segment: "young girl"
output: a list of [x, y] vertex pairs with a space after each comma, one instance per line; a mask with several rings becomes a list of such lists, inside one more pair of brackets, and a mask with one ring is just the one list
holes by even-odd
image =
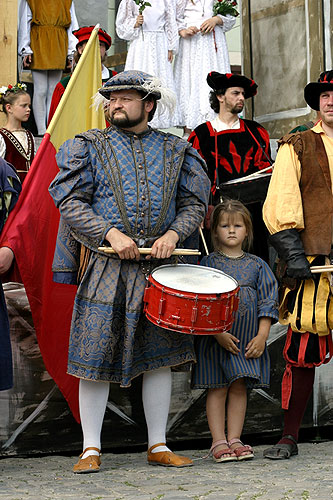
[[[277, 283], [271, 270], [263, 260], [249, 253], [245, 253], [243, 249], [251, 245], [253, 235], [251, 217], [246, 207], [238, 201], [230, 200], [216, 206], [212, 215], [211, 226], [212, 239], [215, 251], [203, 259], [200, 264], [221, 270], [236, 279], [240, 287], [239, 296], [240, 302], [231, 331], [213, 336], [204, 336], [196, 339], [197, 353], [198, 360], [194, 370], [193, 381], [193, 388], [208, 388], [206, 407], [208, 422], [213, 441], [210, 451], [216, 462], [251, 459], [254, 455], [251, 447], [242, 443], [240, 439], [245, 417], [247, 401], [247, 389], [269, 386], [270, 365], [266, 342], [272, 321], [278, 320], [278, 300]], [[225, 429], [225, 416], [227, 420], [227, 433]]]
[[29, 118], [31, 109], [31, 100], [29, 95], [26, 90], [26, 84], [19, 83], [14, 86], [0, 87], [0, 104], [2, 104], [2, 111], [6, 114], [7, 120], [4, 128], [0, 128], [0, 156], [15, 167], [20, 178], [21, 182], [23, 182], [29, 169], [34, 156], [35, 150], [34, 138], [30, 131], [22, 128], [22, 122], [26, 122]]
[[[119, 37], [130, 42], [124, 70], [136, 70], [143, 71], [162, 80], [165, 86], [176, 93], [173, 75], [172, 60], [178, 49], [178, 30], [176, 20], [176, 9], [175, 0], [155, 0], [139, 15], [139, 9], [134, 0], [122, 0], [119, 6], [116, 21], [116, 30]], [[160, 110], [159, 105], [150, 125], [155, 128], [165, 129], [179, 124], [177, 107], [172, 114], [167, 110]]]

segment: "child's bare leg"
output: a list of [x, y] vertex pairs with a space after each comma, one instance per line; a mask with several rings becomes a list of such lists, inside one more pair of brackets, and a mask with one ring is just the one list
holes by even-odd
[[[230, 386], [228, 391], [227, 414], [228, 442], [236, 438], [240, 440], [243, 428], [245, 418], [247, 403], [247, 393], [244, 379], [240, 378], [233, 382]], [[236, 442], [229, 447], [233, 450], [242, 446], [242, 443]], [[250, 454], [245, 451], [242, 455]]]
[[[227, 386], [222, 388], [210, 389], [208, 391], [206, 402], [206, 410], [209, 428], [212, 436], [213, 443], [222, 440], [226, 440], [225, 427], [225, 415], [226, 399], [228, 390]], [[224, 449], [228, 449], [228, 444], [222, 444], [217, 446], [214, 450], [214, 455], [215, 453]], [[229, 456], [228, 452], [226, 455]]]

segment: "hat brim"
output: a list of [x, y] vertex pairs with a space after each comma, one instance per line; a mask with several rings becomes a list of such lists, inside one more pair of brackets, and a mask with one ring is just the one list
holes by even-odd
[[[101, 94], [101, 95], [107, 99], [109, 99], [112, 92], [124, 90], [135, 90], [143, 92], [147, 94], [148, 94], [147, 90], [145, 89], [140, 85], [114, 85], [110, 86], [104, 86], [97, 91]], [[157, 100], [161, 98], [161, 93], [159, 92], [150, 92], [150, 95], [153, 95]]]
[[304, 98], [307, 104], [314, 110], [319, 111], [320, 107], [319, 102], [320, 94], [326, 91], [333, 90], [333, 83], [327, 82], [309, 82], [304, 89]]

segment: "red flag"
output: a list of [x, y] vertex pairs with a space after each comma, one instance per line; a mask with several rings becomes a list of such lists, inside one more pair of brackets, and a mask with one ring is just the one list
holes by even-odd
[[78, 391], [79, 379], [67, 374], [67, 364], [69, 333], [76, 286], [53, 283], [51, 269], [59, 221], [59, 214], [48, 191], [48, 187], [58, 172], [55, 156], [58, 148], [63, 142], [78, 133], [94, 127], [101, 128], [105, 126], [103, 111], [97, 111], [91, 107], [91, 98], [101, 85], [101, 67], [97, 24], [67, 87], [64, 95], [38, 150], [35, 158], [24, 182], [22, 192], [14, 209], [8, 218], [1, 237], [0, 246], [9, 246], [15, 254], [13, 274], [19, 272], [26, 291], [41, 353], [47, 370], [56, 383], [67, 400], [75, 418], [79, 422]]

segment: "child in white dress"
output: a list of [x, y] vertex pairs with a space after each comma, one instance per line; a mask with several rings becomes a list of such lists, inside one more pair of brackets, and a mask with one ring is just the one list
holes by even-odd
[[180, 38], [178, 54], [175, 59], [174, 71], [178, 105], [180, 109], [180, 125], [184, 127], [187, 133], [204, 122], [213, 120], [216, 116], [209, 105], [209, 95], [210, 89], [206, 81], [207, 74], [212, 71], [217, 71], [224, 74], [230, 72], [229, 57], [225, 33], [233, 27], [236, 20], [234, 16], [228, 15], [224, 16], [220, 15], [214, 16], [213, 11], [214, 0], [177, 0], [177, 19]]
[[[175, 0], [155, 0], [143, 10], [143, 14], [139, 15], [139, 8], [133, 0], [121, 0], [116, 19], [116, 30], [119, 37], [130, 42], [125, 66], [125, 70], [139, 70], [160, 78], [166, 87], [175, 92], [172, 64], [173, 58], [178, 49], [178, 30], [176, 20]], [[149, 124], [155, 128], [168, 128], [177, 125], [179, 121], [176, 107], [174, 114], [164, 110], [160, 110], [158, 105], [154, 118]]]

